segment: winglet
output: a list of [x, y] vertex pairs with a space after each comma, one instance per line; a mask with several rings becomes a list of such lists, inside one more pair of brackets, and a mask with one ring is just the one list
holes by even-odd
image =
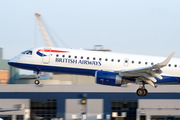
[[162, 62], [158, 64], [159, 66], [163, 67], [167, 65], [175, 53], [174, 51], [173, 53], [172, 53]]

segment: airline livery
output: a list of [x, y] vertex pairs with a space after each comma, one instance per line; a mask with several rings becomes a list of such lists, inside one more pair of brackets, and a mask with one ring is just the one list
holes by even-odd
[[145, 84], [149, 84], [154, 87], [157, 87], [157, 84], [180, 84], [180, 59], [176, 58], [172, 58], [174, 53], [170, 54], [167, 58], [162, 57], [148, 56], [138, 55], [107, 52], [99, 52], [95, 51], [81, 50], [54, 48], [53, 47], [49, 48], [40, 47], [38, 48], [33, 48], [25, 51], [10, 60], [9, 60], [8, 64], [14, 67], [35, 71], [37, 74], [37, 80], [33, 81], [37, 85], [41, 82], [38, 80], [41, 72], [52, 72], [57, 73], [76, 74], [81, 75], [94, 76], [97, 84], [116, 86], [120, 86], [124, 84], [131, 83], [135, 83], [140, 85], [136, 92], [138, 96], [145, 96], [149, 93], [145, 87]]

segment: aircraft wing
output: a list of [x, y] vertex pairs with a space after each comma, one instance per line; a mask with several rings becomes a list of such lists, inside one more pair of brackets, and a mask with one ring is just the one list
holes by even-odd
[[153, 86], [154, 88], [155, 86], [155, 84], [154, 84], [157, 80], [156, 81], [155, 77], [161, 79], [162, 79], [162, 76], [160, 75], [163, 71], [162, 72], [161, 68], [166, 66], [169, 62], [173, 56], [174, 54], [174, 52], [162, 62], [154, 65], [140, 68], [134, 69], [125, 70], [117, 71], [115, 72], [118, 72], [120, 76], [124, 77], [125, 78], [136, 78], [136, 82], [140, 81], [144, 81], [149, 84]]

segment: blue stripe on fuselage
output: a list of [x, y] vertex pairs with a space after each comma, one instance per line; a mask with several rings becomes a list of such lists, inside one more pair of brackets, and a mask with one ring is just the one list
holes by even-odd
[[88, 69], [76, 68], [64, 67], [50, 66], [42, 65], [26, 64], [20, 63], [8, 62], [9, 65], [19, 68], [24, 69], [32, 70], [36, 71], [51, 72], [59, 73], [72, 74], [84, 75], [93, 76], [95, 75], [95, 71], [98, 71], [96, 70]]
[[155, 79], [157, 80], [156, 84], [161, 84], [166, 83], [171, 84], [180, 83], [180, 77], [166, 76], [162, 75], [163, 79], [162, 80], [157, 78]]

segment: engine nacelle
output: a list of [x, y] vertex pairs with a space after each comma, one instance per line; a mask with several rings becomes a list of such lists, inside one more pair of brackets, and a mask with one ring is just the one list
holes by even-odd
[[97, 84], [107, 85], [116, 86], [121, 86], [122, 82], [122, 77], [118, 75], [117, 74], [117, 73], [105, 71], [96, 71], [95, 76], [95, 80]]

